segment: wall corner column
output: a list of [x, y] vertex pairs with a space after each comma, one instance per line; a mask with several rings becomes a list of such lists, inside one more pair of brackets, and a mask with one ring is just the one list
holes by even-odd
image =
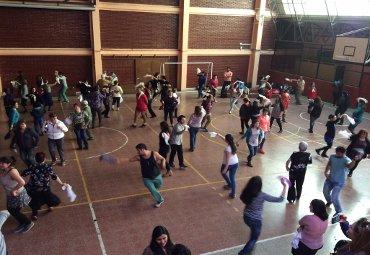
[[96, 0], [96, 7], [95, 11], [92, 11], [91, 14], [90, 18], [91, 20], [90, 25], [91, 23], [91, 30], [90, 28], [92, 40], [92, 48], [93, 54], [92, 58], [93, 64], [92, 62], [93, 72], [93, 78], [96, 80], [92, 82], [94, 83], [99, 79], [103, 71], [102, 63], [101, 44], [100, 22], [99, 0]]
[[255, 2], [256, 16], [254, 20], [253, 28], [252, 33], [252, 41], [251, 50], [252, 50], [249, 61], [247, 81], [252, 83], [252, 87], [255, 87], [257, 85], [258, 75], [259, 64], [261, 52], [261, 46], [263, 30], [265, 12], [266, 0], [256, 0]]
[[[178, 41], [179, 49], [179, 57], [178, 62], [188, 62], [188, 47], [189, 33], [190, 7], [190, 0], [182, 0], [180, 1], [179, 34], [179, 43]], [[179, 89], [181, 90], [185, 90], [186, 89], [187, 79], [187, 71], [188, 65], [186, 64], [181, 64], [179, 65], [178, 66], [178, 79], [177, 79], [180, 85]]]

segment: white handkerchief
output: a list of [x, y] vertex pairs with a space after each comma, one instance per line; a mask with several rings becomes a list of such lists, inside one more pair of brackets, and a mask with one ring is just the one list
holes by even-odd
[[209, 136], [212, 138], [216, 137], [217, 135], [217, 133], [215, 132], [208, 132]]
[[66, 188], [64, 185], [62, 188], [62, 190], [64, 190], [67, 192], [67, 196], [70, 202], [74, 202], [75, 201], [77, 196], [73, 190], [72, 189], [72, 185], [71, 187], [68, 183]]

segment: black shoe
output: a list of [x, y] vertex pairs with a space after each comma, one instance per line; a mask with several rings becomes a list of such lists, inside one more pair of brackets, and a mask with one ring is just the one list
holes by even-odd
[[172, 165], [171, 163], [169, 164], [171, 168], [175, 168], [175, 166], [172, 162]]
[[32, 229], [34, 225], [34, 224], [31, 220], [31, 223], [27, 225], [25, 225], [21, 232], [21, 233], [25, 233]]
[[244, 132], [242, 131], [240, 132], [238, 133], [240, 134], [244, 134]]
[[315, 150], [318, 155], [320, 155], [320, 150], [316, 149]]
[[252, 162], [247, 162], [247, 166], [252, 167], [254, 166], [250, 163]]
[[309, 133], [313, 133], [313, 130], [311, 129], [309, 129]]
[[326, 205], [326, 207], [330, 207], [332, 203], [328, 203], [330, 202], [326, 203], [325, 207]]
[[352, 173], [351, 172], [346, 176], [351, 177], [352, 177]]
[[87, 145], [86, 147], [82, 148], [85, 150], [88, 150], [89, 149]]
[[17, 233], [23, 232], [22, 231], [26, 225], [24, 224], [19, 224], [21, 225], [17, 226], [17, 228], [12, 232]]
[[186, 167], [187, 169], [187, 166], [183, 164], [184, 165], [180, 165], [180, 170], [185, 170]]
[[225, 190], [230, 190], [232, 188], [228, 185], [224, 185], [223, 188]]
[[324, 153], [322, 153], [321, 156], [327, 158], [328, 158], [328, 155]]

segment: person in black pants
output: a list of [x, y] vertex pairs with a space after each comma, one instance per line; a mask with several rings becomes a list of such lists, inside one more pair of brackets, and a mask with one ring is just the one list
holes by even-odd
[[310, 115], [310, 122], [309, 133], [313, 133], [313, 129], [315, 122], [320, 116], [324, 105], [320, 97], [316, 97], [313, 102], [310, 103], [308, 107], [308, 112]]
[[102, 90], [102, 95], [104, 96], [103, 100], [104, 110], [102, 113], [103, 114], [105, 118], [111, 118], [109, 117], [110, 107], [110, 91], [109, 87], [104, 87]]
[[337, 119], [336, 115], [330, 114], [328, 118], [329, 118], [329, 120], [326, 124], [327, 130], [324, 136], [324, 139], [327, 144], [327, 146], [322, 147], [315, 150], [318, 155], [320, 155], [320, 151], [322, 150], [321, 156], [324, 157], [328, 158], [328, 155], [325, 153], [332, 147], [335, 136], [336, 130], [335, 124], [339, 121], [340, 121], [340, 118]]
[[29, 166], [35, 163], [34, 149], [37, 145], [39, 141], [39, 135], [32, 128], [28, 128], [26, 124], [25, 120], [19, 120], [19, 125], [15, 132], [15, 136], [16, 142], [19, 148], [19, 153], [20, 157], [24, 163], [28, 166]]
[[175, 167], [174, 162], [174, 158], [177, 152], [179, 162], [180, 170], [185, 170], [186, 166], [187, 167], [184, 163], [183, 154], [182, 142], [183, 134], [187, 129], [185, 125], [185, 123], [186, 119], [184, 115], [180, 115], [177, 119], [178, 123], [175, 125], [173, 129], [170, 137], [170, 141], [171, 151], [169, 161], [170, 166], [173, 168]]
[[350, 97], [348, 93], [347, 92], [343, 92], [341, 96], [337, 102], [337, 107], [335, 112], [335, 116], [336, 114], [337, 118], [340, 118], [339, 125], [343, 125], [343, 122], [344, 120], [342, 115], [346, 112], [349, 107], [350, 107], [351, 103]]
[[[159, 153], [165, 160], [167, 157], [167, 155], [170, 149], [169, 141], [170, 135], [170, 129], [168, 124], [165, 120], [160, 123], [161, 131], [159, 135]], [[172, 176], [173, 173], [168, 162], [166, 160], [166, 170], [167, 170], [165, 174], [163, 174], [163, 177]]]
[[249, 128], [249, 124], [248, 123], [251, 118], [251, 103], [248, 97], [244, 97], [243, 99], [243, 103], [240, 108], [239, 110], [239, 114], [241, 126], [241, 132], [238, 133], [243, 134], [244, 134], [244, 126], [247, 130]]
[[173, 115], [174, 111], [177, 106], [178, 102], [176, 98], [173, 96], [173, 92], [172, 90], [168, 90], [168, 94], [163, 100], [164, 119], [166, 122], [169, 116], [169, 118], [171, 126], [173, 125]]
[[151, 118], [155, 118], [156, 116], [156, 115], [152, 108], [153, 98], [153, 91], [150, 87], [150, 85], [151, 84], [147, 83], [146, 82], [144, 92], [148, 99], [148, 106], [147, 104], [148, 110], [151, 116], [149, 117]]
[[299, 142], [299, 152], [294, 152], [286, 162], [286, 169], [289, 173], [289, 179], [292, 184], [288, 191], [287, 199], [289, 203], [294, 203], [295, 200], [299, 200], [301, 196], [302, 188], [308, 164], [312, 164], [312, 158], [310, 153], [306, 152], [308, 145], [306, 142]]

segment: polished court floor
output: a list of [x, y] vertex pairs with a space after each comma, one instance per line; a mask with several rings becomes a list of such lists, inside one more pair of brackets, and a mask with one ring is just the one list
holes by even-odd
[[[42, 212], [32, 231], [25, 234], [13, 234], [12, 230], [18, 225], [13, 218], [9, 219], [2, 228], [10, 254], [116, 254], [139, 255], [150, 242], [152, 229], [157, 225], [163, 225], [167, 227], [174, 242], [186, 244], [194, 254], [237, 254], [242, 244], [248, 239], [249, 231], [242, 219], [243, 205], [239, 199], [228, 199], [228, 192], [222, 189], [224, 183], [220, 171], [225, 143], [218, 138], [211, 138], [205, 131], [198, 134], [195, 152], [189, 152], [189, 134], [185, 134], [183, 143], [185, 163], [189, 166], [185, 171], [175, 170], [173, 177], [166, 177], [161, 192], [166, 202], [159, 208], [153, 208], [154, 201], [143, 184], [140, 173], [139, 163], [125, 163], [114, 165], [99, 161], [99, 156], [106, 153], [124, 160], [136, 155], [135, 145], [143, 141], [150, 149], [158, 150], [158, 140], [159, 124], [163, 119], [163, 114], [159, 109], [159, 101], [154, 104], [158, 117], [148, 121], [148, 126], [144, 128], [131, 128], [135, 100], [133, 96], [127, 95], [119, 111], [110, 112], [110, 119], [103, 119], [103, 127], [92, 130], [96, 140], [90, 141], [90, 149], [86, 151], [77, 151], [74, 133], [70, 131], [66, 134], [64, 147], [67, 161], [66, 167], [55, 166], [55, 170], [62, 180], [71, 184], [77, 195], [77, 200], [73, 203], [69, 203], [67, 197], [56, 183], [52, 185], [54, 192], [61, 197], [63, 204], [50, 213]], [[288, 123], [283, 123], [284, 133], [278, 134], [276, 125], [268, 135], [265, 145], [266, 155], [258, 154], [253, 160], [253, 168], [247, 167], [245, 161], [249, 151], [243, 141], [238, 150], [240, 165], [236, 175], [238, 194], [252, 175], [260, 175], [263, 179], [263, 191], [278, 196], [282, 190], [277, 176], [286, 175], [285, 162], [301, 141], [306, 141], [313, 156], [313, 163], [308, 169], [301, 199], [297, 204], [279, 203], [265, 203], [263, 229], [254, 254], [289, 254], [291, 235], [297, 227], [298, 220], [309, 212], [309, 202], [315, 198], [323, 199], [322, 189], [324, 181], [324, 170], [327, 160], [316, 155], [314, 149], [324, 144], [323, 138], [327, 116], [335, 110], [327, 103], [320, 118], [316, 123], [313, 134], [308, 133], [308, 121], [307, 106], [290, 105], [287, 116]], [[350, 221], [366, 215], [370, 215], [370, 181], [370, 160], [363, 160], [341, 193], [342, 206]], [[217, 98], [213, 111], [213, 120], [208, 129], [223, 134], [230, 133], [239, 138], [240, 125], [237, 111], [229, 115], [229, 99]], [[325, 238], [325, 245], [318, 254], [329, 254], [337, 240], [344, 238], [338, 225], [330, 225]], [[194, 93], [181, 94], [179, 113], [189, 117], [195, 106], [201, 104]], [[75, 99], [67, 104], [55, 103], [54, 110], [62, 120], [71, 110]], [[0, 155], [17, 155], [9, 148], [9, 141], [2, 140], [0, 147]], [[1, 104], [1, 137], [7, 130], [6, 117]], [[43, 136], [36, 151], [47, 151], [47, 138]], [[348, 139], [337, 136], [334, 145], [348, 145]], [[369, 113], [360, 127], [370, 129]], [[3, 191], [0, 200], [0, 208], [5, 209], [5, 195]], [[30, 114], [22, 114], [23, 118], [29, 120], [29, 126], [33, 126]], [[19, 160], [15, 166], [22, 171], [25, 166]], [[338, 131], [347, 128], [338, 126]], [[334, 209], [330, 209], [330, 215], [334, 214]]]

